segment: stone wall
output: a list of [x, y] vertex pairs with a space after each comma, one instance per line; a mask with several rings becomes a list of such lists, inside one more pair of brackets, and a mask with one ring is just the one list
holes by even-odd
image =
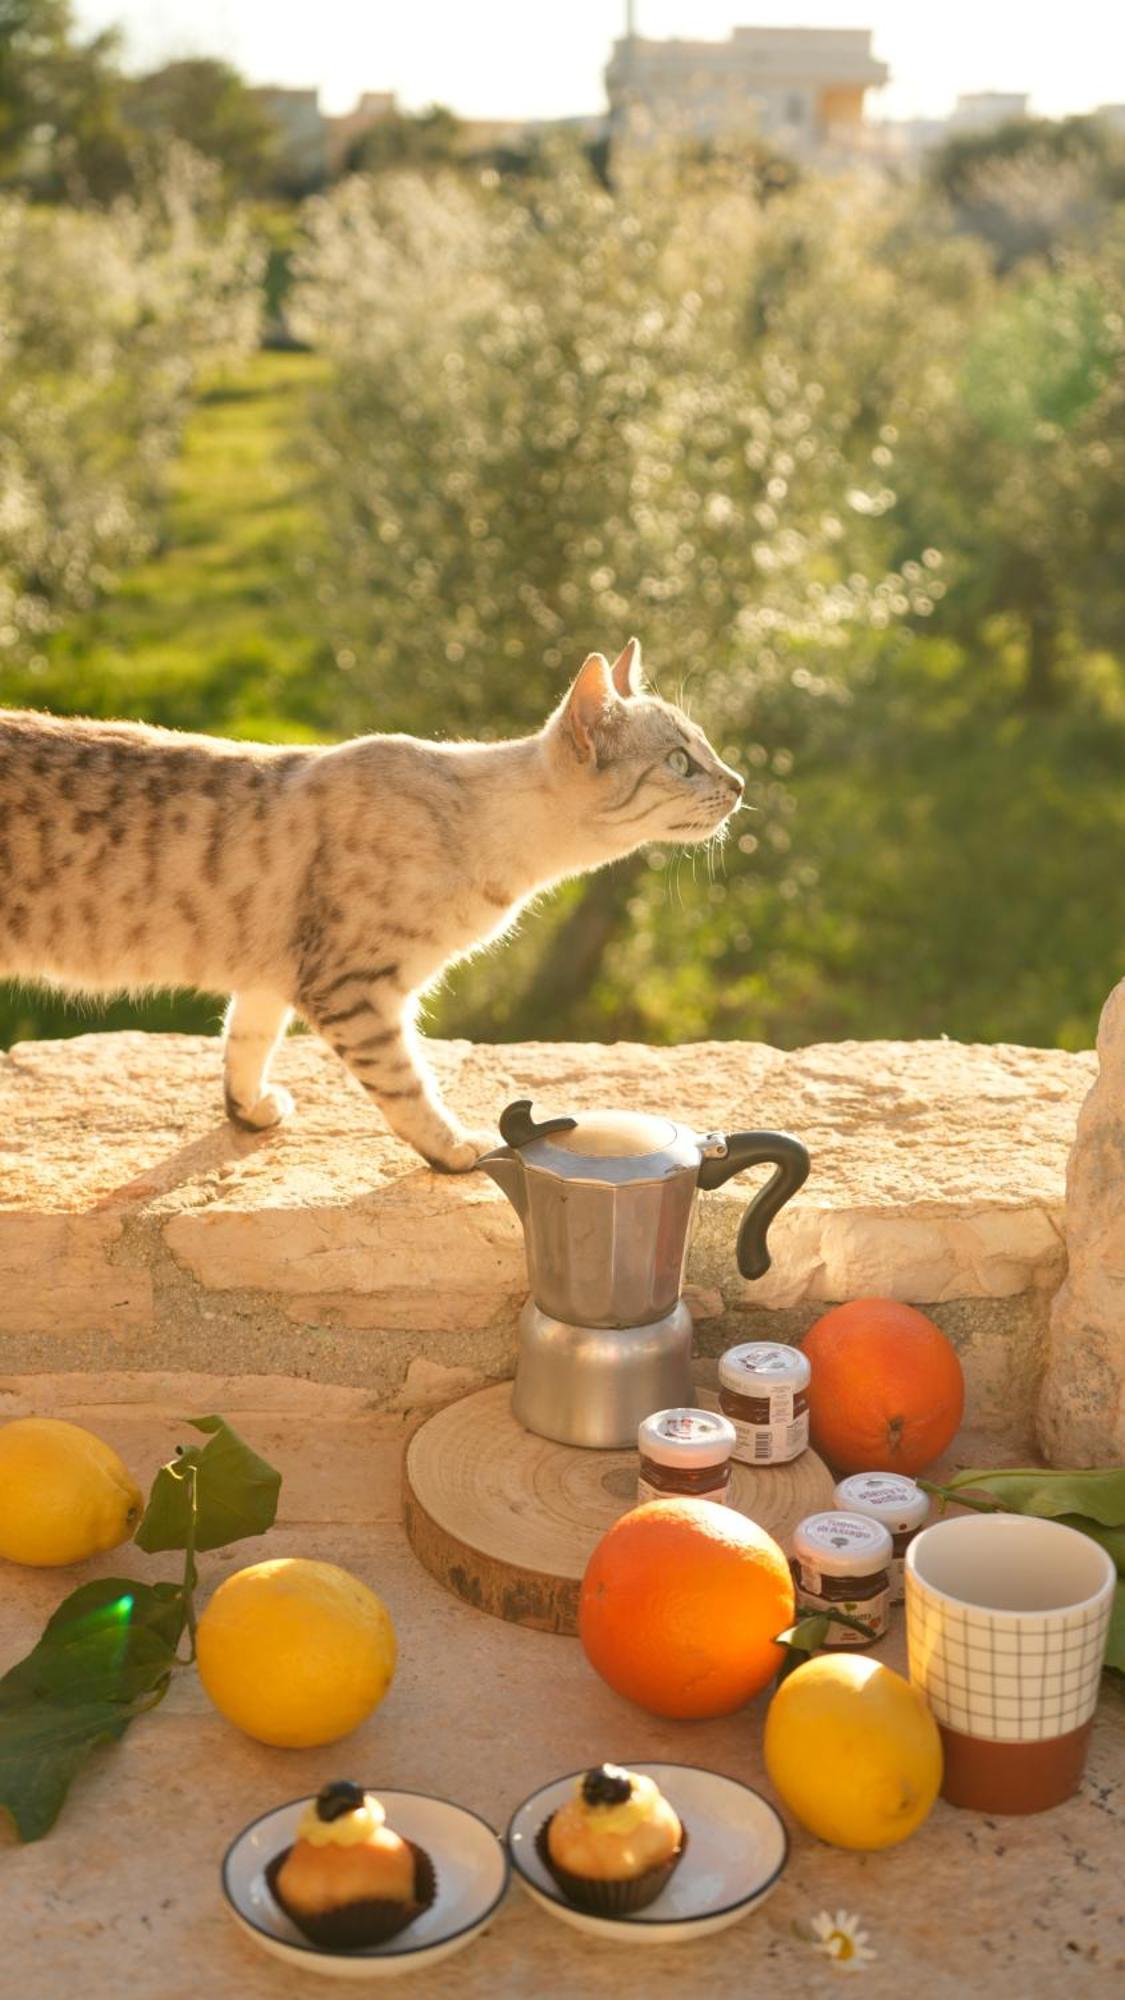
[[1042, 1445], [1053, 1463], [1088, 1467], [1125, 1460], [1125, 984], [1123, 980], [1109, 997], [1098, 1030], [1098, 1077], [1081, 1111], [1067, 1179], [1067, 1222], [1068, 1272], [1053, 1304], [1047, 1364], [1040, 1407]]
[[[219, 1043], [206, 1038], [109, 1034], [17, 1047], [0, 1058], [0, 1369], [10, 1375], [77, 1369], [170, 1369], [294, 1376], [363, 1387], [386, 1408], [434, 1402], [513, 1369], [516, 1316], [527, 1287], [518, 1219], [487, 1176], [435, 1176], [389, 1135], [360, 1092], [319, 1041], [300, 1035], [286, 1043], [277, 1070], [299, 1100], [293, 1123], [270, 1135], [238, 1134], [222, 1120]], [[927, 1308], [956, 1341], [967, 1371], [970, 1422], [1020, 1447], [1028, 1444], [1045, 1361], [1050, 1303], [1063, 1275], [1063, 1177], [1079, 1109], [1094, 1076], [1094, 1055], [941, 1042], [830, 1044], [787, 1053], [761, 1045], [710, 1043], [662, 1049], [633, 1045], [434, 1045], [434, 1061], [451, 1101], [472, 1124], [493, 1122], [507, 1100], [530, 1095], [540, 1111], [604, 1105], [653, 1108], [704, 1128], [788, 1127], [808, 1144], [814, 1163], [809, 1183], [773, 1226], [774, 1268], [756, 1284], [740, 1279], [733, 1259], [738, 1217], [758, 1174], [701, 1197], [688, 1277], [700, 1351], [711, 1355], [740, 1337], [798, 1337], [831, 1302], [878, 1292]]]

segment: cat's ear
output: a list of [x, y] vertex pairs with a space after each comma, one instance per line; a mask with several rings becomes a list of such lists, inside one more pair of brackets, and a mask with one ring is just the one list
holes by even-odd
[[593, 653], [587, 657], [572, 686], [563, 708], [563, 720], [580, 758], [585, 762], [596, 758], [596, 735], [606, 720], [607, 714], [617, 701], [609, 665], [603, 654]]
[[614, 663], [611, 672], [612, 683], [618, 695], [627, 699], [639, 693], [643, 686], [643, 672], [640, 641], [635, 637], [631, 637]]

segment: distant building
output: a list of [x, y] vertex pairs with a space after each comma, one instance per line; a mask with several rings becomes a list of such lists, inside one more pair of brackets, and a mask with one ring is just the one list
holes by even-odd
[[462, 152], [468, 156], [507, 150], [519, 151], [546, 140], [569, 140], [582, 144], [589, 144], [606, 137], [609, 122], [603, 113], [551, 119], [507, 120], [469, 119], [460, 121], [460, 144]]
[[861, 137], [865, 92], [887, 82], [888, 67], [871, 54], [871, 31], [865, 29], [738, 27], [725, 42], [675, 40], [657, 41], [629, 35], [615, 43], [606, 75], [612, 129], [639, 140], [673, 136], [726, 141], [750, 135], [771, 139], [796, 154], [814, 154], [825, 148], [853, 146]]
[[994, 129], [1002, 125], [1028, 118], [1029, 112], [1029, 94], [986, 91], [959, 95], [947, 122], [947, 132], [980, 131]]
[[917, 167], [925, 155], [959, 135], [992, 131], [1030, 116], [1028, 94], [990, 91], [960, 95], [951, 111], [941, 117], [920, 117], [883, 121], [869, 128], [868, 155], [905, 168]]
[[254, 88], [251, 93], [260, 106], [274, 121], [281, 135], [282, 166], [297, 187], [316, 186], [326, 178], [327, 169], [326, 122], [320, 110], [318, 89], [267, 85]]

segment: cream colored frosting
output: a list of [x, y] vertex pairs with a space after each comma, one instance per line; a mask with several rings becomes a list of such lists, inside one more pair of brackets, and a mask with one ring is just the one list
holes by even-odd
[[657, 1802], [661, 1796], [653, 1780], [644, 1774], [630, 1773], [631, 1791], [628, 1798], [612, 1804], [588, 1804], [583, 1797], [584, 1775], [578, 1779], [575, 1790], [576, 1799], [583, 1814], [602, 1831], [616, 1835], [624, 1835], [633, 1831], [653, 1814]]
[[363, 1805], [326, 1822], [319, 1817], [315, 1801], [306, 1808], [297, 1826], [297, 1837], [315, 1847], [351, 1847], [370, 1840], [384, 1824], [386, 1816], [383, 1806], [372, 1794], [365, 1794]]
[[682, 1846], [683, 1828], [674, 1810], [649, 1777], [631, 1772], [632, 1793], [628, 1799], [610, 1804], [589, 1804], [582, 1795], [582, 1779], [573, 1796], [550, 1817], [547, 1839], [549, 1853], [557, 1866], [591, 1879], [626, 1880], [669, 1860]]

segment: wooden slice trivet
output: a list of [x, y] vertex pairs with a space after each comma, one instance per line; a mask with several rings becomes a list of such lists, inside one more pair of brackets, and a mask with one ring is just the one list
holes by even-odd
[[[613, 1521], [636, 1504], [637, 1452], [578, 1449], [527, 1433], [511, 1414], [511, 1382], [504, 1382], [466, 1396], [428, 1419], [409, 1441], [404, 1466], [404, 1508], [407, 1537], [422, 1564], [451, 1591], [486, 1613], [539, 1630], [575, 1634], [580, 1580], [593, 1547]], [[789, 1464], [760, 1470], [735, 1463], [730, 1491], [735, 1505], [772, 1534], [788, 1552], [791, 1531], [805, 1514], [831, 1507], [834, 1481], [822, 1461], [810, 1449]], [[698, 1390], [700, 1407], [717, 1407], [713, 1393]]]

